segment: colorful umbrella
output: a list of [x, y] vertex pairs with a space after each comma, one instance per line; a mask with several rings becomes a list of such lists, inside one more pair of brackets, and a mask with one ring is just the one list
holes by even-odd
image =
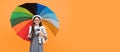
[[55, 36], [59, 29], [59, 21], [56, 16], [54, 12], [52, 11], [46, 6], [36, 3], [26, 3], [17, 7], [16, 8], [12, 13], [10, 20], [12, 28], [14, 29], [18, 36], [20, 36], [22, 39], [27, 40], [29, 39], [27, 37], [28, 33], [30, 24], [31, 26], [32, 24], [32, 17], [35, 15], [40, 15], [42, 18], [42, 23], [48, 27], [52, 32]]

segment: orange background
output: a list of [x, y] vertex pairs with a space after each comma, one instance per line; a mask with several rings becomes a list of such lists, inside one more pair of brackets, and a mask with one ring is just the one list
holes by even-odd
[[60, 23], [60, 28], [59, 32], [58, 32], [56, 37], [55, 38], [49, 30], [48, 29], [48, 34], [49, 38], [48, 42], [44, 45], [45, 52], [120, 52], [120, 15], [120, 1], [114, 0], [115, 1], [109, 0], [72, 0], [33, 0], [2, 0], [4, 1], [0, 1], [0, 38], [0, 52], [29, 52], [29, 45], [30, 43], [21, 39], [21, 38], [16, 35], [15, 31], [11, 28], [10, 23], [10, 17], [12, 12], [17, 6], [27, 2], [35, 2], [46, 5], [47, 6], [53, 10], [56, 14], [59, 19]]

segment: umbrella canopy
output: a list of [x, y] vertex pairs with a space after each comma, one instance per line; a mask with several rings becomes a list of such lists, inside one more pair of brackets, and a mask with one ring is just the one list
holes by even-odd
[[29, 26], [32, 25], [33, 21], [32, 23], [32, 17], [35, 15], [40, 15], [42, 18], [42, 24], [46, 25], [51, 31], [53, 34], [54, 35], [56, 36], [57, 31], [58, 33], [59, 27], [59, 21], [54, 12], [51, 10], [46, 6], [36, 3], [26, 3], [24, 4], [19, 6], [15, 8], [15, 9], [12, 13], [10, 20], [12, 28], [14, 29], [18, 36], [20, 36], [22, 39], [27, 40], [28, 40], [27, 37], [29, 29]]

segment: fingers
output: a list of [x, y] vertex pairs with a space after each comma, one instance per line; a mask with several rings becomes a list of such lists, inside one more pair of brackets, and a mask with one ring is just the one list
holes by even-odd
[[46, 36], [41, 32], [38, 34], [43, 37], [44, 36]]

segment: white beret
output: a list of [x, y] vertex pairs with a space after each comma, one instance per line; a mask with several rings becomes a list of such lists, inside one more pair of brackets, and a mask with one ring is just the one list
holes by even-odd
[[42, 17], [39, 15], [35, 15], [32, 17], [32, 21], [35, 17], [39, 17], [42, 21]]

